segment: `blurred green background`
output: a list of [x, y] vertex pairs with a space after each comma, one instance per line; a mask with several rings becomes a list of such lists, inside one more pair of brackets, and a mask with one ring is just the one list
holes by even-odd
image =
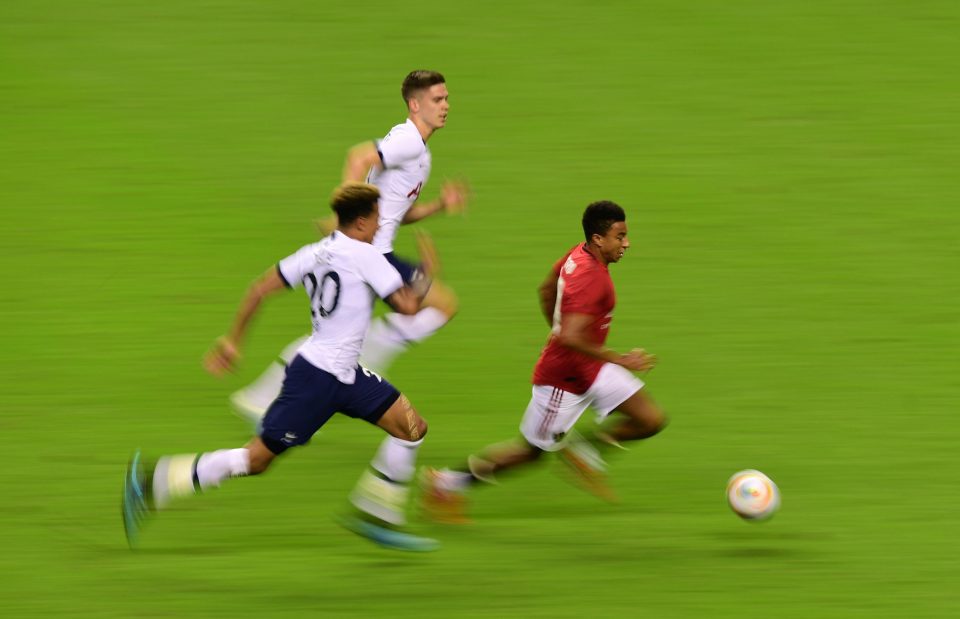
[[[960, 8], [954, 1], [794, 1], [396, 2], [38, 0], [0, 3], [0, 243], [5, 278], [0, 300], [0, 425], [7, 469], [0, 479], [0, 614], [6, 617], [944, 617], [960, 615], [957, 483], [958, 315]], [[469, 215], [428, 221], [463, 310], [448, 328], [404, 357], [391, 375], [431, 424], [421, 463], [451, 465], [489, 442], [513, 436], [529, 395], [529, 375], [546, 335], [534, 290], [552, 263], [579, 238], [579, 214], [594, 199], [615, 199], [627, 208], [633, 248], [612, 271], [620, 299], [609, 343], [619, 348], [643, 346], [662, 357], [648, 387], [673, 419], [668, 431], [615, 460], [612, 480], [624, 503], [603, 505], [560, 480], [554, 463], [473, 495], [476, 524], [463, 530], [417, 525], [445, 545], [429, 557], [390, 553], [342, 531], [331, 520], [381, 439], [375, 429], [341, 418], [262, 478], [234, 481], [155, 519], [136, 554], [127, 550], [118, 510], [123, 466], [135, 447], [156, 454], [238, 446], [248, 435], [225, 401], [309, 324], [301, 292], [268, 305], [255, 329], [238, 375], [219, 382], [201, 372], [199, 357], [228, 324], [249, 280], [315, 236], [310, 220], [324, 213], [347, 147], [403, 121], [400, 81], [413, 68], [438, 69], [447, 75], [452, 107], [448, 127], [433, 138], [432, 198], [442, 177], [467, 176], [476, 194]], [[723, 504], [727, 476], [741, 468], [763, 469], [782, 487], [783, 511], [762, 526], [741, 522]], [[409, 229], [397, 247], [413, 252]]]

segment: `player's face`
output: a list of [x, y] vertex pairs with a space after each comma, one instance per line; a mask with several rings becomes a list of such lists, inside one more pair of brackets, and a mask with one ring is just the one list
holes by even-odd
[[431, 128], [436, 129], [444, 127], [449, 109], [449, 94], [445, 84], [435, 84], [429, 88], [421, 91], [414, 97], [412, 111]]
[[623, 256], [630, 243], [627, 237], [627, 228], [625, 222], [615, 222], [608, 230], [604, 236], [594, 235], [594, 239], [596, 240], [602, 254], [608, 263], [613, 262], [618, 262]]

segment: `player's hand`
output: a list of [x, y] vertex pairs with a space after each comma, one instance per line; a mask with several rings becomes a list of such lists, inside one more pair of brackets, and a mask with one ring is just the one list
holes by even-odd
[[627, 369], [636, 372], [644, 372], [653, 368], [657, 362], [657, 357], [647, 352], [643, 349], [636, 348], [621, 356], [618, 364]]
[[314, 222], [319, 232], [324, 236], [330, 235], [338, 226], [338, 218], [334, 215], [319, 219], [315, 219]]
[[416, 230], [416, 237], [421, 267], [427, 278], [434, 278], [438, 276], [440, 269], [440, 264], [438, 255], [434, 244], [431, 237], [426, 233], [421, 230]]
[[217, 339], [210, 351], [208, 351], [204, 358], [204, 367], [206, 371], [215, 376], [221, 376], [228, 371], [232, 371], [235, 364], [240, 358], [239, 348], [234, 341], [225, 336]]
[[440, 201], [444, 211], [448, 214], [459, 214], [465, 212], [471, 194], [469, 186], [466, 182], [460, 181], [445, 181], [441, 187], [440, 196]]

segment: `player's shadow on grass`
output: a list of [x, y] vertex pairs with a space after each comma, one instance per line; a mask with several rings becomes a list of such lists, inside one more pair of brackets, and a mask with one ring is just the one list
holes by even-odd
[[737, 541], [745, 543], [754, 542], [761, 540], [769, 541], [778, 540], [782, 542], [811, 543], [821, 542], [825, 543], [830, 542], [834, 535], [822, 532], [804, 531], [781, 531], [769, 529], [765, 529], [763, 524], [749, 523], [744, 529], [735, 531], [716, 531], [704, 534], [705, 537], [710, 537], [722, 541]]
[[804, 556], [807, 553], [791, 548], [764, 546], [741, 546], [721, 549], [717, 549], [713, 554], [723, 557], [743, 559], [793, 559]]
[[790, 532], [766, 530], [751, 527], [751, 530], [733, 531], [718, 531], [705, 535], [723, 543], [726, 547], [715, 549], [714, 554], [724, 557], [747, 559], [781, 559], [812, 558], [814, 553], [810, 550], [810, 544], [829, 541], [830, 535], [813, 532]]
[[177, 546], [163, 546], [139, 547], [133, 550], [127, 549], [122, 549], [126, 552], [131, 552], [135, 555], [151, 556], [179, 556], [183, 557], [196, 556], [228, 556], [237, 554], [237, 548], [233, 546], [193, 545], [181, 545]]

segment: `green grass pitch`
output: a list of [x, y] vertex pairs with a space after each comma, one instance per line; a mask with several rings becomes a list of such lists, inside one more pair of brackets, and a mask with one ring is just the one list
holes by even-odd
[[[417, 617], [898, 618], [958, 616], [958, 496], [956, 478], [958, 375], [960, 75], [956, 2], [705, 0], [422, 3], [223, 0], [150, 2], [37, 0], [0, 5], [0, 250], [4, 271], [0, 307], [0, 425], [6, 461], [0, 480], [0, 613], [5, 617]], [[644, 346], [662, 358], [647, 384], [673, 421], [667, 431], [614, 461], [613, 482], [623, 504], [603, 505], [561, 481], [553, 463], [474, 494], [475, 525], [461, 530], [416, 525], [445, 544], [441, 552], [415, 557], [381, 550], [340, 530], [332, 519], [381, 438], [374, 429], [341, 418], [262, 478], [235, 481], [162, 515], [145, 530], [142, 551], [127, 550], [118, 511], [123, 465], [134, 447], [156, 455], [236, 446], [246, 439], [245, 426], [229, 413], [225, 400], [309, 324], [301, 292], [265, 307], [237, 375], [218, 382], [201, 371], [199, 357], [228, 324], [248, 281], [314, 236], [310, 218], [323, 214], [349, 145], [381, 135], [404, 116], [398, 82], [413, 67], [444, 71], [453, 104], [448, 126], [430, 141], [435, 163], [428, 199], [444, 177], [467, 176], [476, 194], [469, 215], [428, 221], [463, 310], [445, 330], [401, 359], [392, 376], [431, 424], [421, 464], [458, 464], [471, 450], [514, 435], [529, 394], [529, 374], [546, 334], [534, 290], [554, 260], [578, 240], [579, 213], [593, 199], [614, 199], [626, 206], [633, 247], [612, 272], [620, 297], [609, 343], [618, 348]], [[784, 507], [772, 521], [757, 526], [738, 520], [723, 503], [726, 478], [739, 468], [760, 468], [780, 484]], [[410, 230], [404, 230], [398, 248], [413, 252]]]

